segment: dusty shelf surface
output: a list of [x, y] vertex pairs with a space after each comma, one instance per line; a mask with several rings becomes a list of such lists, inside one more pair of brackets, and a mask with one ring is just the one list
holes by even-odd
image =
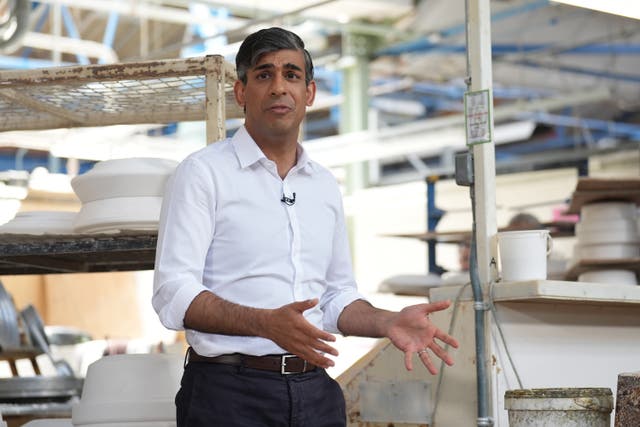
[[149, 270], [153, 269], [157, 239], [157, 231], [123, 231], [115, 234], [44, 235], [0, 234], [0, 275], [37, 274]]

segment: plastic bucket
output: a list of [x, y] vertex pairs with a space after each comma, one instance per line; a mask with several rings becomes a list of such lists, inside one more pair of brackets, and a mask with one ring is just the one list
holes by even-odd
[[509, 427], [543, 427], [551, 426], [574, 427], [611, 427], [611, 412], [613, 408], [613, 398], [611, 389], [607, 388], [550, 388], [548, 389], [509, 390], [505, 394], [505, 407], [508, 411]]
[[503, 281], [545, 280], [547, 276], [547, 258], [552, 246], [552, 241], [548, 230], [521, 230], [519, 231], [513, 231], [501, 232], [497, 234], [499, 252], [501, 277]]

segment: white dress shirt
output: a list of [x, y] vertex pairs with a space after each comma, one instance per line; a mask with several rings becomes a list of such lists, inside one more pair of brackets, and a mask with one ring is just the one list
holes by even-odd
[[[233, 137], [208, 146], [188, 156], [178, 167], [167, 183], [161, 214], [155, 265], [153, 305], [162, 323], [169, 329], [184, 330], [183, 320], [187, 309], [194, 298], [203, 291], [210, 291], [228, 301], [250, 307], [275, 308], [297, 301], [318, 298], [321, 303], [304, 313], [306, 319], [316, 327], [338, 334], [337, 320], [344, 307], [362, 297], [357, 291], [353, 275], [340, 191], [333, 175], [323, 167], [310, 160], [299, 144], [297, 163], [283, 180], [278, 175], [276, 164], [266, 157], [242, 126]], [[219, 335], [186, 329], [186, 339], [198, 354], [212, 356], [236, 352], [254, 355], [277, 354], [286, 352], [272, 341], [259, 337]], [[295, 202], [291, 205], [282, 202], [283, 195], [292, 199], [295, 192]]]

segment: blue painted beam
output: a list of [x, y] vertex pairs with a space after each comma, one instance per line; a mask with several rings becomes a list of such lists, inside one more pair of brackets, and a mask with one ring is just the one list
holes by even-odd
[[[508, 19], [512, 17], [521, 15], [538, 9], [544, 8], [549, 6], [549, 0], [534, 0], [525, 4], [503, 10], [491, 15], [491, 22], [496, 22]], [[374, 54], [374, 56], [393, 55], [410, 52], [406, 49], [411, 49], [415, 44], [419, 45], [422, 43], [430, 43], [427, 38], [419, 38], [417, 40], [405, 43], [401, 43], [395, 46], [383, 49]], [[464, 34], [467, 26], [463, 23], [440, 31], [437, 34], [442, 38], [446, 38], [457, 35]], [[393, 53], [397, 51], [402, 51], [399, 53]]]
[[57, 63], [51, 60], [47, 60], [31, 58], [27, 58], [8, 56], [0, 56], [0, 69], [26, 69], [45, 68], [57, 66], [72, 65], [76, 64], [65, 62], [61, 63]]
[[[398, 45], [380, 50], [375, 54], [378, 56], [396, 56], [408, 53], [463, 53], [467, 50], [465, 45], [459, 44], [434, 43], [426, 39], [419, 39], [402, 45]], [[611, 43], [607, 44], [597, 43], [582, 46], [564, 50], [562, 50], [561, 54], [590, 55], [608, 55], [612, 54], [621, 55], [636, 55], [640, 54], [640, 45], [623, 43]], [[547, 43], [543, 44], [524, 44], [502, 43], [496, 43], [492, 44], [493, 57], [515, 53], [528, 53], [547, 50], [553, 50], [556, 45]]]
[[[557, 71], [575, 74], [578, 74], [615, 80], [626, 81], [636, 83], [640, 83], [640, 75], [636, 75], [617, 73], [613, 73], [608, 71], [604, 71], [563, 65], [553, 64], [552, 71]], [[543, 64], [540, 64], [533, 61], [524, 60], [512, 62], [513, 64], [535, 68], [549, 68]]]
[[[521, 15], [539, 9], [544, 8], [549, 6], [549, 0], [535, 0], [528, 3], [511, 8], [508, 8], [499, 12], [492, 14], [491, 18], [491, 22], [496, 22], [508, 19], [512, 17]], [[438, 32], [441, 37], [449, 37], [465, 33], [466, 28], [465, 24], [459, 24]]]
[[[72, 16], [67, 6], [61, 5], [61, 10], [63, 21], [68, 34], [71, 38], [75, 39], [80, 40], [81, 38], [74, 21]], [[76, 54], [76, 58], [80, 64], [91, 64], [87, 56], [83, 54]]]
[[[119, 13], [111, 11], [109, 15], [105, 29], [102, 43], [107, 46], [112, 47], [114, 42], [115, 37], [119, 20]], [[104, 59], [100, 58], [98, 63], [102, 64], [105, 62]]]
[[640, 125], [602, 120], [558, 115], [541, 112], [520, 113], [518, 117], [524, 119], [532, 119], [539, 123], [557, 126], [579, 128], [585, 128], [591, 131], [601, 132], [609, 136], [623, 137], [640, 142]]

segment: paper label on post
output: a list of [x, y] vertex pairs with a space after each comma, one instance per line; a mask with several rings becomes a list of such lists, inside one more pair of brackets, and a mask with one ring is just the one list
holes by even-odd
[[490, 119], [490, 101], [489, 90], [479, 90], [481, 91], [466, 92], [464, 96], [465, 119], [466, 135], [466, 144], [469, 146], [482, 143], [487, 143], [492, 142]]

